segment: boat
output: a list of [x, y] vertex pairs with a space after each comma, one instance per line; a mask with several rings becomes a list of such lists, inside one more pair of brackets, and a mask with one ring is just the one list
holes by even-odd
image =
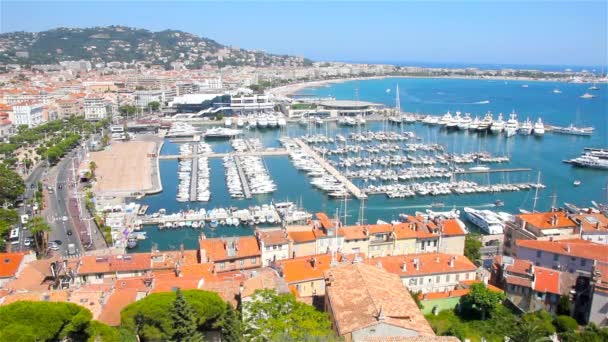
[[493, 133], [499, 133], [503, 131], [505, 127], [505, 122], [504, 122], [502, 113], [500, 113], [497, 120], [492, 122], [491, 126], [490, 127], [490, 131]]
[[216, 228], [218, 225], [218, 221], [216, 220], [211, 220], [209, 223], [209, 227], [212, 228]]
[[324, 121], [320, 117], [316, 117], [318, 118], [315, 118], [315, 124], [318, 125], [323, 125]]
[[519, 128], [519, 124], [517, 120], [517, 115], [513, 112], [512, 112], [509, 119], [506, 124], [505, 128], [506, 136], [510, 137], [516, 134]]
[[489, 210], [479, 210], [468, 207], [465, 207], [464, 210], [466, 218], [472, 223], [483, 231], [490, 235], [499, 234], [503, 234], [504, 228], [503, 222], [499, 219], [497, 214]]
[[279, 127], [283, 127], [287, 125], [287, 122], [285, 118], [281, 116], [280, 116], [277, 121], [277, 123]]
[[604, 169], [604, 170], [608, 169], [608, 159], [601, 158], [588, 153], [579, 157], [569, 160], [564, 161], [576, 166], [585, 168]]
[[232, 138], [239, 135], [243, 133], [242, 130], [236, 129], [217, 127], [216, 128], [212, 128], [208, 129], [207, 130], [204, 134], [204, 138], [207, 139], [231, 138]]
[[232, 125], [232, 119], [230, 118], [226, 118], [224, 121], [224, 126], [229, 127], [233, 126]]
[[458, 125], [461, 119], [461, 113], [457, 111], [455, 115], [455, 116], [452, 117], [446, 122], [445, 127], [448, 129], [458, 129]]
[[490, 170], [490, 167], [482, 165], [478, 165], [480, 166], [470, 167], [469, 170], [472, 171], [486, 171]]
[[562, 91], [558, 89], [554, 89], [552, 92], [556, 94], [558, 94], [562, 93]]
[[535, 124], [534, 125], [533, 130], [533, 134], [536, 136], [543, 136], [545, 132], [544, 124], [543, 123], [541, 118], [539, 117]]
[[306, 117], [302, 116], [298, 121], [299, 124], [303, 126], [307, 126], [309, 124], [309, 120]]
[[480, 121], [478, 117], [476, 116], [471, 122], [468, 126], [468, 129], [472, 131], [477, 130], [479, 127]]
[[237, 127], [243, 127], [245, 125], [245, 121], [242, 117], [238, 117], [237, 122]]
[[575, 180], [573, 183], [574, 186], [576, 187], [580, 185], [581, 185], [581, 181], [579, 180]]
[[485, 131], [489, 129], [493, 124], [493, 118], [491, 113], [489, 112], [485, 114], [484, 119], [479, 122], [477, 130], [480, 131]]
[[464, 130], [470, 129], [469, 128], [470, 123], [471, 125], [472, 120], [469, 113], [465, 113], [464, 117], [461, 117], [457, 125], [459, 129]]
[[596, 85], [595, 81], [592, 86], [587, 89], [590, 90], [595, 90], [593, 91], [598, 90], [601, 89]]
[[530, 86], [526, 84], [524, 84], [520, 87], [524, 88], [528, 88]]
[[585, 99], [590, 99], [595, 97], [596, 96], [588, 93], [584, 93], [584, 94], [579, 97]]
[[447, 113], [442, 116], [438, 122], [439, 125], [445, 126], [454, 119], [449, 111]]
[[568, 125], [570, 126], [564, 127], [554, 126], [552, 130], [552, 132], [560, 134], [578, 135], [583, 136], [590, 136], [592, 135], [594, 131], [594, 127], [577, 127], [572, 124]]
[[273, 115], [270, 115], [267, 117], [268, 127], [273, 128], [277, 127], [278, 126], [278, 122], [277, 118]]
[[533, 125], [530, 119], [531, 118], [527, 118], [521, 125], [519, 128], [519, 133], [523, 135], [529, 135], [532, 133], [533, 129]]
[[359, 125], [365, 125], [366, 123], [366, 119], [362, 116], [357, 116], [356, 118], [358, 126]]

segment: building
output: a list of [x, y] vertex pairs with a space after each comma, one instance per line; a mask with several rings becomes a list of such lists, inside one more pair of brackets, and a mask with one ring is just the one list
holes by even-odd
[[76, 99], [68, 99], [64, 100], [56, 100], [58, 117], [62, 119], [64, 118], [68, 118], [81, 115], [83, 110], [82, 106], [82, 102]]
[[580, 214], [574, 214], [569, 217], [578, 225], [577, 233], [580, 238], [589, 241], [602, 244], [608, 244], [608, 217], [601, 213], [584, 213]]
[[10, 120], [6, 119], [0, 119], [0, 141], [3, 141], [7, 139], [12, 135], [14, 134], [14, 126]]
[[370, 258], [363, 262], [385, 269], [386, 271], [399, 276], [404, 286], [414, 292], [428, 293], [450, 291], [454, 290], [463, 281], [475, 280], [477, 277], [477, 266], [464, 256], [458, 255], [451, 255], [439, 253], [425, 253], [401, 256], [393, 256]]
[[528, 260], [537, 266], [543, 267], [569, 273], [577, 273], [587, 275], [591, 275], [595, 260], [603, 262], [608, 262], [608, 245], [598, 244], [579, 239], [571, 240], [548, 241], [534, 240], [517, 240], [515, 256], [520, 259]]
[[341, 258], [341, 256], [334, 256], [331, 254], [321, 254], [319, 255], [300, 257], [278, 261], [274, 266], [285, 281], [293, 293], [299, 298], [304, 298], [325, 295], [325, 289], [324, 272], [328, 270], [333, 266], [337, 265], [337, 260], [334, 258]]
[[0, 288], [6, 283], [15, 278], [18, 274], [24, 262], [23, 262], [26, 255], [25, 253], [0, 253]]
[[208, 239], [203, 235], [199, 241], [199, 254], [201, 263], [214, 263], [214, 271], [218, 273], [232, 271], [248, 269], [261, 267], [262, 263], [261, 252], [259, 243], [256, 237], [250, 236], [223, 238], [216, 238]]
[[232, 96], [230, 100], [230, 106], [234, 113], [244, 115], [252, 113], [264, 112], [269, 111], [274, 111], [275, 103], [269, 99], [268, 95], [255, 94], [250, 95], [240, 95]]
[[513, 255], [515, 246], [514, 247], [515, 240], [530, 240], [569, 239], [575, 237], [572, 235], [576, 232], [577, 224], [564, 211], [549, 211], [551, 212], [533, 213], [515, 215], [515, 222], [507, 222], [504, 231], [504, 255]]
[[262, 266], [266, 267], [277, 261], [289, 258], [289, 241], [287, 232], [281, 229], [269, 230], [261, 230], [257, 229], [255, 234], [260, 244], [262, 262]]
[[108, 109], [108, 105], [104, 98], [100, 97], [95, 97], [91, 96], [84, 99], [84, 110], [85, 120], [93, 121], [97, 121], [105, 119], [109, 113]]
[[31, 128], [32, 127], [36, 127], [44, 122], [43, 117], [44, 106], [40, 103], [24, 102], [17, 105], [13, 106], [13, 124], [16, 126], [26, 125]]
[[562, 272], [551, 269], [536, 266], [527, 260], [517, 259], [506, 256], [497, 256], [492, 265], [490, 282], [494, 285], [504, 290], [508, 300], [524, 312], [533, 312], [543, 309], [555, 315], [560, 296], [568, 294], [562, 287]]
[[604, 262], [597, 262], [594, 268], [591, 293], [591, 303], [588, 315], [587, 316], [587, 322], [592, 322], [601, 327], [608, 327], [608, 263]]
[[339, 100], [323, 100], [321, 101], [315, 102], [317, 106], [317, 110], [324, 112], [328, 112], [330, 117], [334, 118], [348, 116], [368, 116], [376, 113], [384, 105], [361, 101]]
[[418, 308], [408, 291], [403, 285], [399, 277], [378, 267], [359, 263], [333, 267], [325, 273], [326, 290], [325, 303], [325, 309], [329, 315], [333, 328], [339, 336], [347, 342], [356, 341], [369, 341], [370, 339], [391, 340], [401, 337], [434, 336], [434, 332]]

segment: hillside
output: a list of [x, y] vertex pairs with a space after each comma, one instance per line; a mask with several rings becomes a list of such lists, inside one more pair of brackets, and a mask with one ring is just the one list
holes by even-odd
[[213, 40], [177, 30], [168, 30], [157, 32], [121, 26], [111, 26], [107, 27], [79, 28], [59, 28], [42, 32], [15, 32], [0, 34], [0, 63], [35, 64], [51, 64], [68, 60], [88, 60], [94, 63], [103, 62], [125, 62], [142, 61], [165, 66], [169, 68], [172, 62], [182, 62], [189, 68], [197, 68], [203, 65], [213, 65], [224, 66], [228, 65], [271, 66], [286, 65], [299, 66], [306, 65], [311, 62], [301, 57], [270, 54], [258, 51], [251, 51], [225, 46]]

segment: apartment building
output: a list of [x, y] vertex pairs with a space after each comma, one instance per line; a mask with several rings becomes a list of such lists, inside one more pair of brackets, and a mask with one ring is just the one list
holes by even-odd
[[265, 267], [270, 265], [278, 260], [289, 259], [289, 240], [287, 232], [283, 229], [265, 230], [261, 230], [257, 229], [255, 233], [260, 245], [262, 264]]
[[93, 121], [97, 121], [102, 120], [107, 117], [111, 113], [108, 109], [108, 104], [104, 98], [91, 96], [84, 99], [84, 108], [85, 120]]
[[44, 122], [43, 115], [44, 109], [44, 105], [41, 103], [36, 103], [29, 101], [31, 102], [23, 102], [19, 104], [13, 106], [13, 117], [12, 121], [15, 126], [26, 125], [31, 128], [32, 127], [36, 127]]
[[201, 263], [214, 263], [214, 271], [218, 273], [223, 272], [234, 271], [261, 267], [262, 263], [262, 259], [260, 245], [257, 238], [254, 236], [206, 239], [203, 235], [199, 241], [199, 254]]

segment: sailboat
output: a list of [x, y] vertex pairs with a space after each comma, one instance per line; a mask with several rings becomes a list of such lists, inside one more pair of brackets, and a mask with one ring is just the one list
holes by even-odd
[[592, 86], [587, 89], [590, 90], [598, 90], [600, 89], [597, 85], [595, 81]]

